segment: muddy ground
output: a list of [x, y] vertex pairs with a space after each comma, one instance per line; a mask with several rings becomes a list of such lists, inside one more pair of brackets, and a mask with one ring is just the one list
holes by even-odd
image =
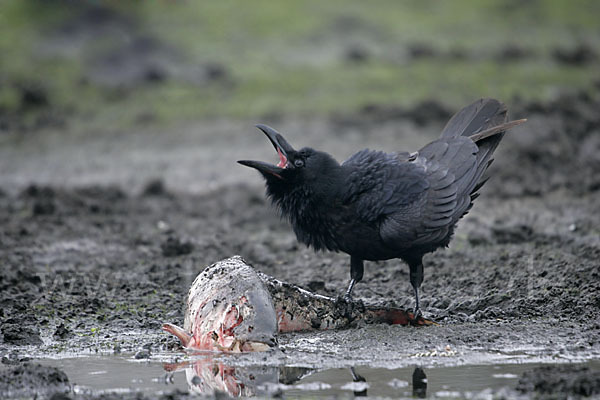
[[[212, 121], [172, 128], [167, 136], [159, 130], [105, 138], [89, 133], [67, 136], [53, 131], [29, 132], [27, 139], [5, 135], [0, 148], [0, 301], [1, 341], [0, 393], [51, 393], [64, 387], [64, 373], [24, 364], [31, 359], [91, 353], [120, 353], [139, 358], [182, 358], [175, 339], [159, 331], [162, 321], [182, 324], [184, 300], [193, 277], [207, 264], [239, 253], [260, 271], [321, 293], [335, 296], [346, 286], [349, 272], [347, 255], [313, 252], [298, 244], [287, 223], [280, 219], [264, 198], [260, 176], [234, 162], [239, 158], [275, 159], [270, 143], [252, 126], [253, 122], [270, 122], [296, 146], [310, 145], [330, 151], [340, 159], [363, 147], [412, 151], [437, 136], [447, 116], [443, 111], [424, 124], [415, 122], [423, 107], [407, 110], [370, 109], [361, 114], [311, 120], [281, 119], [274, 121]], [[297, 365], [320, 369], [343, 366], [402, 367], [489, 363], [507, 356], [554, 363], [599, 359], [600, 353], [600, 105], [597, 97], [575, 93], [541, 104], [509, 104], [513, 118], [529, 117], [528, 123], [505, 136], [492, 169], [493, 176], [469, 215], [461, 221], [451, 247], [427, 256], [421, 302], [426, 316], [439, 322], [441, 326], [422, 328], [359, 325], [346, 331], [281, 336], [280, 349], [264, 357], [252, 355], [233, 359], [236, 364]], [[409, 308], [414, 304], [406, 266], [399, 261], [367, 263], [364, 282], [356, 286], [356, 296], [367, 301], [383, 301]], [[413, 357], [433, 350], [444, 351], [448, 346], [455, 354], [451, 357]], [[509, 394], [542, 390], [528, 380]], [[599, 393], [598, 374], [589, 373], [594, 393]], [[544, 382], [544, 371], [535, 371], [529, 378]], [[9, 377], [24, 375], [21, 386]]]

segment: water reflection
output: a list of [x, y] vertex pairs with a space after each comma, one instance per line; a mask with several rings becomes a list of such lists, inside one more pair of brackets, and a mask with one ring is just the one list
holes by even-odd
[[427, 390], [427, 378], [422, 368], [417, 367], [414, 371], [412, 377], [413, 392], [413, 396], [419, 398], [425, 398]]
[[190, 392], [205, 395], [210, 395], [221, 392], [233, 397], [246, 397], [258, 395], [257, 387], [261, 387], [268, 383], [275, 382], [279, 382], [279, 367], [263, 367], [259, 366], [245, 367], [234, 367], [226, 365], [221, 362], [207, 358], [193, 361], [175, 364], [164, 364], [163, 368], [168, 371], [174, 371], [185, 370], [186, 379]]
[[[220, 361], [216, 361], [209, 357], [192, 361], [174, 364], [164, 364], [163, 367], [167, 372], [184, 371], [190, 392], [205, 395], [211, 395], [223, 393], [233, 397], [247, 397], [259, 395], [276, 396], [287, 390], [303, 388], [303, 390], [314, 391], [321, 391], [331, 389], [331, 385], [319, 383], [295, 385], [302, 379], [319, 371], [313, 369], [296, 367], [259, 366], [239, 367], [229, 366]], [[423, 399], [426, 395], [427, 381], [424, 371], [420, 368], [415, 368], [412, 376], [413, 396]], [[350, 385], [349, 389], [353, 391], [355, 397], [362, 397], [367, 396], [368, 386], [366, 378], [358, 373], [355, 368], [351, 366], [349, 373], [355, 385]]]
[[[365, 382], [366, 384], [366, 380], [364, 377], [357, 373], [354, 367], [351, 367], [350, 370], [353, 380], [353, 382]], [[367, 396], [367, 387], [365, 387], [362, 391], [354, 390], [353, 392], [356, 397], [363, 397]]]

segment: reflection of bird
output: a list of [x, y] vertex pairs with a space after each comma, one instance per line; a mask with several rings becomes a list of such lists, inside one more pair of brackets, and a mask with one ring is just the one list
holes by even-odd
[[470, 209], [479, 189], [485, 182], [483, 175], [491, 162], [493, 153], [507, 129], [525, 121], [521, 120], [507, 123], [506, 107], [494, 99], [482, 99], [463, 109], [450, 120], [442, 132], [441, 137], [414, 153], [388, 153], [366, 150], [357, 152], [341, 165], [329, 154], [309, 148], [295, 150], [275, 129], [262, 125], [258, 126], [268, 137], [276, 149], [280, 161], [276, 166], [264, 162], [243, 160], [241, 164], [257, 169], [265, 177], [268, 195], [290, 221], [299, 240], [317, 250], [326, 249], [348, 253], [351, 257], [351, 280], [345, 296], [349, 299], [354, 285], [363, 278], [363, 261], [400, 258], [408, 264], [416, 301], [415, 314], [419, 312], [418, 289], [423, 280], [422, 255], [448, 245], [457, 222]]
[[412, 379], [413, 391], [413, 397], [422, 398], [426, 398], [427, 386], [427, 377], [424, 372], [422, 368], [416, 367], [413, 373]]
[[[354, 367], [350, 367], [350, 371], [352, 375], [353, 381], [354, 382], [364, 382], [366, 383], [366, 379], [361, 375], [357, 373]], [[368, 386], [366, 385], [364, 389], [359, 391], [356, 390], [352, 393], [354, 393], [355, 397], [363, 397], [367, 396], [367, 390]]]

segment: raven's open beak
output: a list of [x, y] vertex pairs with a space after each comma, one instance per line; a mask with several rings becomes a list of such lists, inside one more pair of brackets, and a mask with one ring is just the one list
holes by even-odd
[[278, 154], [279, 158], [279, 163], [275, 165], [260, 161], [246, 160], [239, 160], [238, 163], [250, 167], [254, 168], [263, 173], [275, 176], [281, 179], [283, 179], [281, 175], [282, 171], [290, 166], [288, 159], [289, 155], [294, 151], [293, 147], [283, 138], [283, 136], [274, 129], [266, 125], [259, 124], [255, 126], [262, 131], [270, 140]]

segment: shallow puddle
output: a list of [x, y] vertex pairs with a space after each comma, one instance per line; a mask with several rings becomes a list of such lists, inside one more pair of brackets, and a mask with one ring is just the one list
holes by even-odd
[[[282, 395], [286, 397], [349, 397], [358, 396], [391, 397], [461, 397], [491, 389], [515, 388], [523, 372], [544, 364], [537, 363], [457, 366], [424, 368], [414, 367], [391, 369], [358, 366], [354, 368], [338, 368], [319, 370], [298, 367], [268, 366], [235, 367], [226, 365], [221, 361], [202, 359], [174, 364], [151, 360], [136, 360], [130, 356], [103, 356], [71, 358], [55, 360], [39, 360], [43, 364], [58, 367], [66, 373], [76, 393], [96, 393], [107, 392], [118, 393], [139, 391], [149, 393], [169, 392], [175, 389], [197, 393], [211, 394], [215, 391], [225, 392], [234, 397], [260, 395]], [[584, 364], [595, 370], [600, 370], [600, 361], [590, 361]]]

